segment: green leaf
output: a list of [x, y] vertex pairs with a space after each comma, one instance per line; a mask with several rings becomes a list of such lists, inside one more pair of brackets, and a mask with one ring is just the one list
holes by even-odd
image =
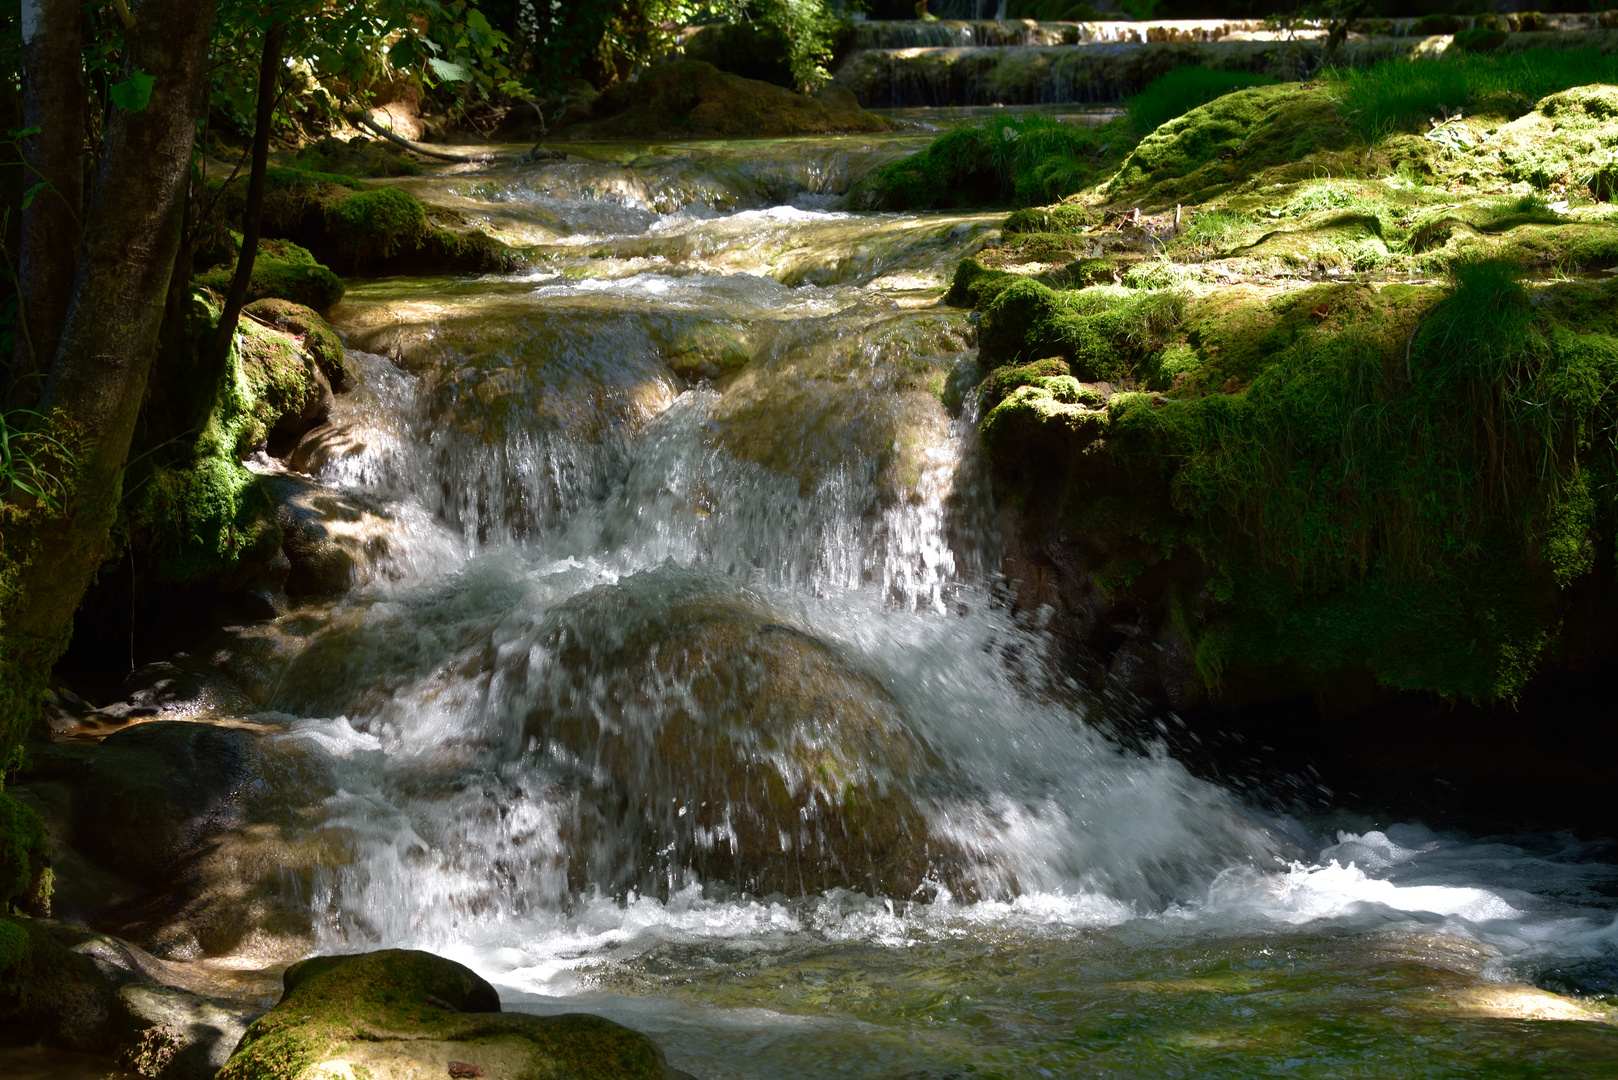
[[465, 66], [433, 57], [428, 60], [428, 64], [439, 78], [447, 82], [462, 82], [469, 81], [472, 77], [471, 72]]
[[38, 193], [51, 186], [48, 181], [41, 181], [29, 188], [24, 195], [20, 206], [24, 210], [28, 209]]
[[19, 139], [41, 134], [42, 128], [38, 126], [33, 126], [28, 128], [9, 130], [9, 137], [12, 139]]
[[138, 70], [132, 72], [125, 80], [110, 87], [109, 94], [115, 106], [129, 112], [138, 112], [144, 110], [149, 103], [156, 77]]

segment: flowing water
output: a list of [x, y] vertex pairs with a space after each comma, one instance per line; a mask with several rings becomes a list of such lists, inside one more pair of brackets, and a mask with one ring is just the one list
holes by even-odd
[[1618, 1034], [1601, 999], [1556, 997], [1528, 985], [1545, 968], [1602, 972], [1618, 948], [1610, 852], [1566, 836], [1505, 839], [1431, 833], [1415, 823], [1268, 813], [1193, 775], [1165, 753], [1119, 749], [1086, 720], [1085, 698], [1048, 665], [1039, 620], [1009, 615], [998, 579], [994, 508], [975, 440], [973, 319], [937, 303], [946, 273], [993, 230], [998, 216], [850, 214], [837, 203], [852, 177], [916, 144], [904, 136], [699, 145], [581, 147], [568, 162], [467, 169], [414, 181], [416, 191], [534, 249], [538, 270], [509, 277], [359, 282], [335, 315], [362, 356], [363, 386], [340, 402], [342, 429], [301, 463], [392, 521], [387, 546], [367, 584], [331, 611], [290, 616], [303, 641], [271, 691], [278, 744], [323, 772], [306, 791], [346, 857], [313, 880], [317, 943], [322, 951], [409, 944], [460, 958], [498, 984], [509, 1009], [601, 1012], [653, 1034], [677, 1064], [703, 1077], [1618, 1076]]

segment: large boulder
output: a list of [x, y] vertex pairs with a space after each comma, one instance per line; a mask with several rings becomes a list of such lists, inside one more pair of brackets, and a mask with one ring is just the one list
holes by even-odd
[[279, 1005], [249, 1026], [235, 1054], [219, 1074], [219, 1080], [314, 1080], [318, 1077], [343, 1076], [388, 1080], [452, 1076], [546, 1080], [673, 1080], [684, 1075], [668, 1067], [661, 1050], [644, 1036], [605, 1019], [580, 1013], [546, 1017], [501, 1013], [495, 989], [463, 965], [420, 951], [388, 950], [353, 956], [317, 957], [292, 966], [285, 974], [285, 992]]
[[702, 880], [755, 894], [817, 892], [837, 886], [904, 898], [930, 877], [964, 889], [962, 855], [949, 840], [933, 835], [920, 793], [940, 767], [884, 686], [833, 643], [773, 615], [754, 599], [703, 573], [661, 568], [588, 591], [551, 610], [533, 629], [529, 649], [503, 648], [514, 659], [499, 672], [526, 731], [580, 791], [572, 870], [577, 880], [648, 890], [689, 868]]

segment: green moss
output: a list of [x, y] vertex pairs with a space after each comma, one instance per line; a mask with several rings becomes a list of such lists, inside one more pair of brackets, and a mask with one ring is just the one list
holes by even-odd
[[[1074, 457], [1073, 480], [1060, 496], [1065, 531], [1110, 552], [1093, 571], [1110, 588], [1134, 588], [1142, 566], [1186, 550], [1202, 568], [1195, 601], [1182, 601], [1180, 619], [1207, 682], [1233, 700], [1312, 688], [1359, 670], [1390, 687], [1486, 701], [1515, 696], [1558, 641], [1563, 593], [1587, 581], [1614, 527], [1615, 454], [1609, 430], [1618, 417], [1618, 337], [1613, 337], [1612, 283], [1577, 282], [1526, 289], [1509, 263], [1458, 263], [1452, 287], [1322, 285], [1271, 300], [1258, 290], [1220, 290], [1192, 303], [1177, 340], [1142, 371], [1169, 395], [1115, 393], [1107, 407], [1105, 466]], [[1026, 461], [1051, 459], [1040, 423], [1069, 439], [1083, 407], [1065, 405], [1053, 388], [1032, 377], [995, 408], [1006, 410], [990, 447], [1002, 472], [1032, 484]], [[1003, 296], [1038, 297], [1016, 285]]]
[[1120, 379], [1129, 376], [1138, 361], [1161, 345], [1163, 335], [1177, 324], [1184, 313], [1184, 300], [1177, 293], [1140, 291], [1107, 285], [1060, 293], [1030, 279], [1018, 279], [1002, 291], [986, 308], [980, 327], [980, 354], [984, 362], [993, 368], [1057, 355], [1067, 360], [1074, 374], [1088, 381]]
[[1108, 425], [1108, 414], [1099, 408], [1099, 395], [1087, 394], [1071, 376], [1060, 375], [1037, 378], [1015, 389], [987, 414], [981, 424], [983, 444], [991, 454], [1003, 443], [1015, 440], [1026, 451], [1031, 442], [1048, 441], [1055, 436], [1070, 444], [1084, 444], [1104, 436]]
[[[283, 260], [267, 250], [256, 256], [246, 295], [249, 301], [271, 298], [289, 301], [309, 308], [320, 309], [328, 308], [340, 300], [345, 291], [341, 280], [328, 268], [315, 262], [312, 257]], [[223, 294], [229, 289], [235, 270], [234, 263], [226, 263], [198, 276], [197, 283]], [[270, 241], [266, 243], [295, 249], [307, 257], [308, 252], [285, 241]]]
[[[349, 957], [319, 957], [288, 968], [282, 1002], [248, 1027], [235, 1053], [218, 1075], [221, 1080], [313, 1080], [321, 1063], [338, 1057], [367, 1069], [384, 1057], [392, 1064], [415, 1058], [427, 1041], [455, 1044], [454, 1057], [479, 1063], [495, 1075], [579, 1078], [583, 1080], [661, 1080], [669, 1074], [661, 1052], [647, 1038], [602, 1018], [578, 1014], [546, 1017], [500, 1013], [494, 989], [463, 966], [427, 953], [389, 950]], [[430, 1056], [417, 1059], [421, 1068], [433, 1068]]]
[[328, 206], [326, 216], [328, 234], [354, 264], [360, 265], [389, 257], [401, 251], [418, 246], [428, 236], [429, 226], [425, 209], [415, 197], [396, 188], [384, 187], [351, 195]]
[[1045, 206], [1026, 208], [1014, 211], [1001, 226], [1004, 234], [1078, 232], [1102, 222], [1102, 215], [1094, 209], [1077, 202], [1065, 202]]
[[1272, 76], [1246, 72], [1208, 69], [1198, 66], [1184, 66], [1176, 69], [1150, 83], [1137, 95], [1129, 101], [1127, 106], [1129, 121], [1139, 136], [1145, 136], [1164, 124], [1198, 107], [1234, 91], [1275, 84], [1279, 81]]
[[981, 385], [980, 399], [985, 409], [991, 409], [1016, 388], [1054, 377], [1071, 377], [1070, 369], [1065, 361], [1055, 358], [1047, 358], [1027, 364], [1000, 368], [991, 372]]
[[[896, 209], [946, 208], [987, 205], [1010, 202], [1023, 205], [1052, 203], [1096, 181], [1119, 159], [1133, 141], [1123, 120], [1092, 128], [1065, 124], [1035, 113], [960, 126], [939, 137], [920, 153], [883, 167], [863, 182], [855, 198], [880, 207]], [[1072, 221], [1087, 213], [1077, 207], [1063, 215]]]
[[[243, 319], [202, 431], [179, 457], [153, 468], [132, 497], [128, 511], [129, 533], [149, 560], [157, 580], [170, 583], [207, 581], [228, 588], [241, 569], [260, 564], [272, 557], [282, 539], [269, 502], [255, 475], [240, 464], [243, 458], [265, 443], [281, 417], [302, 415], [321, 390], [315, 361], [294, 336]], [[209, 309], [206, 321], [217, 319], [217, 313]]]
[[1308, 176], [1308, 160], [1323, 150], [1341, 149], [1351, 137], [1339, 118], [1334, 93], [1323, 85], [1290, 83], [1232, 92], [1165, 124], [1141, 140], [1105, 189], [1108, 199], [1157, 208], [1179, 202], [1202, 202], [1247, 180], [1261, 171], [1289, 165]]
[[951, 285], [945, 297], [945, 302], [953, 306], [967, 308], [982, 308], [1018, 279], [1015, 275], [1003, 271], [986, 269], [979, 261], [970, 258], [962, 261], [952, 278]]
[[315, 360], [335, 391], [342, 392], [354, 385], [356, 378], [347, 357], [346, 350], [338, 333], [319, 313], [308, 306], [284, 299], [262, 299], [247, 305], [244, 310], [250, 315], [281, 328], [301, 339], [302, 346]]
[[[35, 911], [49, 909], [50, 863], [43, 822], [32, 809], [0, 790], [0, 912], [14, 903]], [[0, 970], [6, 965], [0, 956]], [[0, 941], [0, 951], [4, 951], [5, 943]]]

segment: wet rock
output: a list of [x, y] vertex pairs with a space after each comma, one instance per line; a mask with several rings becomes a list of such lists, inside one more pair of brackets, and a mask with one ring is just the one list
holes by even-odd
[[655, 66], [633, 82], [620, 83], [608, 89], [592, 104], [590, 121], [561, 128], [557, 134], [567, 139], [638, 138], [749, 138], [891, 130], [893, 122], [863, 110], [853, 93], [839, 86], [829, 86], [810, 96], [725, 72], [699, 60]]
[[118, 1062], [148, 1080], [209, 1080], [225, 1062], [251, 1019], [264, 1011], [246, 1002], [206, 997], [199, 986], [180, 986], [167, 979], [196, 984], [197, 979], [116, 938], [55, 920], [0, 920], [0, 1035], [78, 1051], [116, 1055]]
[[262, 481], [274, 504], [276, 521], [282, 531], [282, 549], [291, 566], [284, 586], [289, 597], [341, 594], [357, 583], [364, 569], [386, 554], [388, 523], [362, 500], [294, 475], [282, 473], [263, 476]]
[[226, 1064], [249, 1024], [261, 1011], [234, 1003], [206, 998], [172, 986], [150, 983], [135, 983], [119, 988], [119, 1001], [129, 1018], [123, 1056], [143, 1076], [159, 1080], [210, 1080]]
[[[841, 886], [892, 896], [908, 896], [932, 873], [954, 881], [962, 867], [952, 845], [931, 836], [918, 794], [937, 765], [885, 688], [830, 643], [780, 620], [701, 574], [666, 569], [639, 574], [575, 597], [546, 616], [526, 649], [503, 648], [523, 662], [501, 670], [527, 730], [581, 789], [574, 873], [583, 881], [649, 889], [691, 867], [701, 879], [757, 894], [814, 892]], [[530, 667], [528, 655], [549, 659]]]
[[671, 1080], [684, 1075], [668, 1067], [660, 1049], [646, 1037], [605, 1019], [579, 1013], [546, 1017], [499, 1013], [499, 999], [490, 985], [464, 966], [421, 951], [389, 950], [353, 956], [313, 958], [288, 968], [282, 1002], [248, 1028], [239, 1048], [219, 1075], [220, 1080], [308, 1080], [327, 1075], [366, 1075], [378, 1080], [451, 1075], [452, 1062], [474, 1067], [459, 1074], [493, 1077], [612, 1077], [624, 1080]]
[[240, 800], [257, 775], [261, 760], [257, 737], [248, 730], [194, 722], [150, 721], [114, 733], [99, 744], [41, 746], [32, 751], [34, 766], [27, 778], [60, 781], [72, 787], [72, 829], [74, 846], [106, 867], [132, 881], [155, 886], [181, 855], [238, 820]]

